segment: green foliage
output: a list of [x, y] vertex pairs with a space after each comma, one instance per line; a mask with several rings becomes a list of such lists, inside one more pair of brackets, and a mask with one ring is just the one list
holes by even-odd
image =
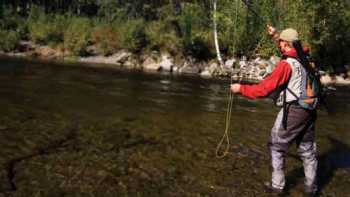
[[99, 21], [93, 31], [91, 35], [91, 40], [97, 47], [99, 52], [105, 55], [109, 55], [115, 52], [120, 49], [127, 49], [133, 52], [139, 52], [145, 48], [148, 44], [148, 38], [146, 34], [146, 24], [144, 20], [130, 20], [126, 22], [122, 20], [116, 20], [111, 23], [107, 23]]
[[209, 19], [207, 13], [205, 13], [204, 9], [198, 5], [190, 3], [184, 4], [184, 8], [181, 14], [178, 18], [178, 22], [183, 36], [182, 38], [184, 51], [185, 53], [190, 54], [197, 58], [204, 59], [210, 58], [211, 56], [210, 44], [207, 42], [208, 34], [208, 25], [210, 25]]
[[178, 37], [176, 32], [174, 28], [169, 23], [165, 23], [161, 21], [156, 21], [149, 23], [146, 28], [146, 34], [149, 41], [149, 43], [148, 48], [152, 50], [157, 50], [161, 51], [163, 50], [171, 52], [175, 54], [179, 53], [179, 51], [182, 47], [181, 43], [181, 39]]
[[27, 24], [25, 19], [17, 14], [14, 14], [12, 10], [13, 9], [4, 9], [1, 14], [0, 21], [0, 28], [6, 30], [17, 31], [21, 39], [25, 39], [27, 38], [28, 30]]
[[[147, 48], [153, 50], [163, 51], [167, 51], [175, 55], [183, 51], [182, 34], [182, 30], [180, 26], [179, 22], [172, 5], [171, 4], [167, 4], [158, 9], [157, 18], [159, 19], [146, 23], [146, 34], [149, 41]], [[151, 9], [151, 6], [149, 6], [144, 9]], [[151, 17], [151, 14], [147, 16]]]
[[91, 35], [91, 39], [94, 44], [96, 44], [98, 52], [104, 55], [108, 55], [112, 54], [117, 51], [120, 47], [120, 42], [118, 32], [114, 30], [112, 26], [104, 24], [104, 25], [97, 26], [93, 31]]
[[4, 10], [4, 6], [2, 5], [0, 5], [0, 19], [4, 18], [3, 17]]
[[71, 20], [66, 31], [64, 33], [64, 43], [65, 47], [71, 51], [74, 55], [86, 55], [86, 47], [88, 46], [89, 42], [91, 27], [91, 22], [89, 19], [85, 18], [74, 17]]
[[55, 45], [63, 42], [63, 38], [64, 32], [67, 26], [67, 19], [65, 16], [59, 15], [45, 14], [45, 12], [41, 9], [37, 7], [33, 7], [30, 13], [28, 20], [28, 26], [30, 39], [36, 43], [45, 44]]
[[[144, 50], [164, 50], [178, 54], [180, 53], [193, 55], [198, 58], [211, 58], [215, 52], [213, 37], [212, 8], [212, 1], [207, 0], [201, 1], [166, 1], [152, 0], [146, 1], [122, 0], [102, 0], [98, 1], [88, 0], [75, 0], [71, 1], [33, 1], [9, 1], [0, 7], [0, 29], [16, 32], [21, 39], [30, 39], [36, 43], [54, 45], [62, 44], [66, 34], [72, 43], [64, 42], [77, 54], [83, 53], [85, 46], [89, 44], [87, 34], [92, 31], [91, 40], [97, 47], [99, 52], [105, 55], [111, 54], [122, 48], [137, 52]], [[350, 63], [350, 53], [347, 49], [350, 44], [350, 37], [348, 32], [350, 28], [350, 5], [348, 1], [322, 0], [318, 1], [286, 0], [253, 0], [247, 1], [233, 0], [219, 0], [217, 10], [218, 36], [221, 50], [224, 55], [230, 55], [240, 52], [248, 55], [256, 53], [267, 57], [274, 53], [278, 52], [270, 38], [266, 34], [266, 22], [275, 25], [279, 31], [289, 27], [297, 29], [303, 41], [311, 46], [312, 55], [323, 61], [323, 65], [342, 65]], [[75, 25], [70, 25], [78, 17], [86, 17], [86, 21], [97, 21], [96, 25], [83, 26], [85, 32], [79, 37], [74, 31], [83, 32]]]
[[110, 23], [117, 20], [124, 19], [125, 19], [126, 14], [126, 10], [122, 8], [119, 6], [118, 5], [117, 1], [113, 0], [104, 0], [100, 2], [100, 8], [98, 12], [98, 16], [102, 18], [107, 22]]
[[133, 52], [139, 52], [148, 44], [148, 40], [146, 34], [145, 28], [145, 24], [144, 20], [138, 19], [140, 20], [130, 20], [126, 22], [114, 24], [118, 27], [118, 33], [120, 37], [121, 45], [122, 48], [127, 49]]
[[260, 55], [260, 57], [268, 59], [269, 58], [273, 55], [279, 54], [278, 48], [274, 42], [272, 42], [270, 37], [266, 35], [263, 35], [263, 38], [259, 41], [259, 45], [256, 47], [254, 52]]
[[191, 42], [190, 44], [185, 46], [186, 49], [188, 53], [194, 57], [202, 60], [206, 60], [214, 57], [213, 55], [213, 51], [211, 51], [208, 44], [205, 39], [206, 38], [201, 35], [197, 35], [193, 37]]
[[18, 45], [20, 40], [20, 36], [18, 32], [10, 30], [0, 30], [0, 50], [7, 52], [9, 52], [15, 50]]
[[349, 34], [350, 24], [350, 15], [349, 17], [350, 4], [345, 1], [339, 1], [322, 0], [319, 5], [313, 5], [314, 14], [314, 27], [312, 33], [312, 39], [311, 43], [313, 48], [315, 52], [315, 56], [322, 61], [323, 65], [326, 66], [333, 65], [332, 69], [336, 71], [339, 70], [334, 65], [340, 65], [342, 66], [350, 62], [350, 57], [348, 47], [350, 44], [350, 38]]

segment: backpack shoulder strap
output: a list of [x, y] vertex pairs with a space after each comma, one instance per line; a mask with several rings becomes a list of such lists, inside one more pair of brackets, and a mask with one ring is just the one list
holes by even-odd
[[291, 89], [287, 87], [286, 90], [290, 93], [298, 100], [300, 99]]

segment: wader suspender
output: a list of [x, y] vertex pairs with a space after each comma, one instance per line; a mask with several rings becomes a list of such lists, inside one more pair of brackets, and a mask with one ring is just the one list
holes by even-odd
[[297, 100], [289, 102], [286, 102], [286, 92], [287, 90], [294, 96], [298, 99], [298, 98], [294, 92], [292, 92], [288, 87], [284, 90], [283, 91], [283, 112], [282, 121], [282, 125], [285, 130], [287, 129], [287, 125], [288, 115], [289, 109], [291, 105], [297, 103]]
[[[282, 125], [285, 130], [287, 129], [287, 125], [288, 115], [289, 109], [292, 104], [297, 103], [297, 102], [299, 99], [299, 98], [292, 90], [288, 88], [288, 86], [289, 82], [290, 78], [286, 84], [286, 87], [283, 91], [283, 112], [282, 121]], [[297, 100], [289, 102], [286, 102], [286, 94], [288, 90]], [[292, 58], [296, 59], [297, 60], [296, 58], [288, 56], [284, 56], [283, 59]]]

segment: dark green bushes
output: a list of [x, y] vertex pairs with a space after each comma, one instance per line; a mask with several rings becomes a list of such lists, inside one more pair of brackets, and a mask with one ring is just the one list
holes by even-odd
[[119, 34], [122, 48], [128, 49], [129, 50], [133, 52], [140, 52], [148, 43], [148, 39], [146, 35], [145, 27], [145, 23], [143, 20], [139, 19], [140, 20], [131, 20], [127, 21], [123, 24], [119, 24], [118, 32]]
[[199, 5], [187, 3], [182, 11], [181, 15], [177, 17], [181, 30], [182, 34], [182, 42], [183, 48], [185, 53], [193, 56], [200, 59], [207, 59], [212, 57], [213, 51], [212, 44], [209, 42], [212, 35], [211, 31], [211, 21], [209, 21], [210, 17]]
[[115, 31], [113, 27], [110, 25], [105, 24], [95, 27], [91, 34], [91, 40], [93, 44], [95, 44], [99, 53], [105, 55], [110, 55], [116, 52], [117, 52], [117, 50], [121, 48], [120, 37], [117, 31]]
[[146, 29], [146, 35], [148, 39], [149, 42], [148, 49], [152, 50], [163, 51], [167, 51], [176, 54], [182, 51], [182, 42], [175, 29], [171, 24], [162, 22], [163, 21], [155, 21], [147, 24]]
[[98, 24], [93, 30], [91, 35], [91, 39], [92, 43], [96, 45], [99, 52], [104, 55], [109, 55], [121, 49], [126, 49], [133, 52], [139, 52], [143, 50], [148, 44], [149, 40], [146, 34], [146, 26], [144, 20], [130, 20], [127, 22], [116, 21], [112, 23], [106, 23]]
[[33, 7], [29, 15], [28, 21], [29, 37], [30, 39], [36, 43], [41, 44], [57, 45], [58, 43], [62, 43], [63, 41], [64, 32], [67, 27], [67, 22], [66, 18], [62, 15], [49, 14], [45, 14], [45, 13], [41, 8], [37, 7]]
[[25, 19], [16, 14], [13, 14], [13, 11], [10, 9], [5, 9], [1, 11], [0, 24], [0, 50], [7, 52], [10, 52], [16, 50], [19, 43], [21, 39], [25, 39], [27, 34], [27, 28], [26, 24]]
[[75, 55], [78, 55], [83, 56], [87, 54], [86, 49], [89, 43], [91, 29], [92, 29], [91, 25], [92, 25], [91, 21], [89, 19], [85, 18], [74, 18], [76, 17], [72, 18], [71, 19], [68, 25], [68, 27], [64, 32], [64, 46], [69, 50]]
[[20, 39], [20, 35], [18, 32], [10, 30], [0, 30], [0, 49], [1, 51], [10, 52], [16, 49], [19, 43]]

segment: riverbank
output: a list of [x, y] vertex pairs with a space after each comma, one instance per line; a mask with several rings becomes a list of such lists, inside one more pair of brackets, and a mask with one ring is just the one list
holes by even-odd
[[[126, 50], [121, 50], [109, 56], [99, 55], [94, 46], [90, 46], [88, 50], [89, 56], [81, 57], [74, 56], [69, 52], [61, 48], [55, 49], [48, 46], [40, 46], [28, 41], [22, 41], [18, 51], [5, 53], [0, 51], [0, 55], [8, 57], [22, 58], [26, 59], [65, 63], [83, 63], [89, 66], [95, 67], [118, 68], [142, 70], [146, 72], [167, 72], [175, 74], [184, 74], [197, 75], [206, 78], [229, 78], [230, 76], [235, 80], [242, 80], [254, 82], [259, 82], [272, 72], [276, 63], [280, 60], [279, 57], [271, 56], [269, 60], [258, 57], [249, 60], [244, 56], [239, 58], [231, 57], [225, 57], [224, 65], [218, 64], [216, 59], [205, 61], [200, 61], [190, 56], [173, 56], [167, 52], [163, 52], [153, 51], [149, 53], [138, 54], [132, 53]], [[320, 81], [326, 85], [350, 85], [349, 71], [340, 75], [330, 75], [324, 71]]]

